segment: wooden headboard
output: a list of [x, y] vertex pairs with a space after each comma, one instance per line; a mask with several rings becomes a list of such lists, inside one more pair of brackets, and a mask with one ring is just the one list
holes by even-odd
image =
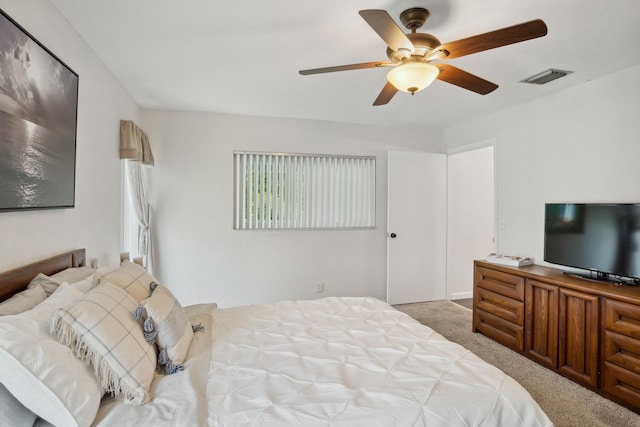
[[40, 273], [51, 275], [68, 268], [84, 266], [85, 262], [86, 253], [84, 248], [66, 252], [58, 255], [34, 262], [30, 264], [0, 273], [0, 301], [7, 299], [16, 293], [26, 288], [32, 279]]

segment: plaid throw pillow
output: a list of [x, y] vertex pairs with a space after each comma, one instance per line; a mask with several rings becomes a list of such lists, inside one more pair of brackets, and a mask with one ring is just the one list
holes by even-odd
[[137, 303], [150, 296], [150, 283], [157, 280], [141, 266], [128, 260], [123, 260], [118, 269], [103, 273], [100, 271], [96, 272], [96, 278], [100, 284], [105, 280], [117, 285], [124, 289], [135, 299]]
[[156, 355], [154, 346], [145, 341], [139, 322], [134, 319], [132, 314], [136, 309], [137, 303], [124, 289], [107, 281], [103, 282], [70, 307], [56, 310], [50, 318], [50, 331], [61, 342], [71, 348], [76, 356], [92, 367], [103, 391], [112, 393], [116, 399], [132, 404], [140, 405], [150, 400], [149, 389], [155, 373], [156, 365]]
[[152, 295], [141, 302], [136, 312], [136, 318], [145, 317], [145, 334], [148, 342], [155, 342], [158, 347], [158, 367], [166, 374], [172, 374], [181, 370], [193, 336], [193, 329], [183, 308], [171, 292], [166, 287], [155, 283], [151, 285]]

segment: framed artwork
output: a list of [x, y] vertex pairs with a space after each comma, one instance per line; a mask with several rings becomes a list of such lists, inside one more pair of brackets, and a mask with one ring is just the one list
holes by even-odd
[[79, 76], [4, 12], [0, 9], [0, 212], [33, 209], [72, 208], [75, 204], [75, 175], [78, 87]]

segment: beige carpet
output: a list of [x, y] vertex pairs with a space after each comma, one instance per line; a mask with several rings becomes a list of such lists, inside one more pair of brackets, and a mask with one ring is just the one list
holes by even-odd
[[525, 387], [557, 427], [625, 427], [640, 426], [640, 415], [633, 412], [571, 381], [480, 334], [472, 333], [472, 311], [449, 301], [437, 301], [434, 302], [399, 305], [395, 307], [443, 335], [450, 340], [460, 344], [491, 364], [498, 367]]

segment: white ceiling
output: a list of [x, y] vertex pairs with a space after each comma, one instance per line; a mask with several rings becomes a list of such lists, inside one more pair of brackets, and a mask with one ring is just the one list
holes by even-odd
[[[446, 128], [640, 64], [640, 0], [487, 0], [483, 1], [441, 0], [302, 1], [298, 0], [249, 1], [183, 0], [50, 0], [66, 17], [142, 108], [151, 109], [186, 110], [265, 116], [301, 118], [368, 124]], [[410, 7], [425, 7], [431, 12], [431, 17], [419, 31], [433, 34], [444, 43], [539, 18], [547, 22], [548, 36], [452, 60], [451, 64], [500, 85], [496, 91], [484, 96], [438, 81], [414, 96], [400, 92], [385, 106], [372, 107], [372, 103], [386, 82], [387, 67], [304, 76], [297, 74], [300, 69], [386, 60], [386, 45], [358, 14], [359, 9], [385, 9], [398, 22], [399, 13]], [[522, 79], [550, 68], [575, 71], [568, 76], [543, 86], [518, 83]]]

